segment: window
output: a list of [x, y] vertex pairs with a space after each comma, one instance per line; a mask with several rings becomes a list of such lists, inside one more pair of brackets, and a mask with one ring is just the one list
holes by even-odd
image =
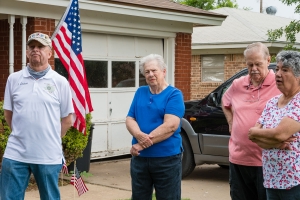
[[[108, 62], [106, 61], [92, 61], [86, 60], [85, 59], [84, 64], [86, 71], [86, 75], [88, 83], [88, 87], [91, 88], [107, 88], [108, 86], [107, 87]], [[68, 73], [67, 71], [59, 59], [56, 58], [55, 61], [55, 71], [57, 72], [68, 79]]]
[[202, 64], [201, 62], [202, 70], [201, 68], [202, 74], [202, 82], [224, 82], [224, 55], [209, 55], [207, 56], [202, 56], [201, 59]]
[[112, 61], [112, 87], [135, 87], [135, 62], [121, 61]]

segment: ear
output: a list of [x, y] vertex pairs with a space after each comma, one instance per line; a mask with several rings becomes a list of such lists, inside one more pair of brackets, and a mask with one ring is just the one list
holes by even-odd
[[26, 49], [26, 56], [29, 60], [29, 51], [30, 50]]
[[48, 59], [50, 59], [52, 55], [52, 51], [54, 51], [49, 47], [48, 46], [49, 50], [48, 55]]

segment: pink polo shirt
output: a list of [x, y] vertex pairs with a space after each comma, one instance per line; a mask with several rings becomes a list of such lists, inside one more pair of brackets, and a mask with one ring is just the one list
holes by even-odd
[[265, 106], [267, 101], [276, 95], [282, 93], [276, 88], [275, 75], [272, 69], [270, 71], [260, 87], [249, 86], [250, 81], [250, 77], [249, 75], [241, 77], [233, 81], [232, 85], [228, 89], [225, 93], [222, 98], [222, 102], [225, 108], [231, 108], [233, 113], [233, 121], [231, 135], [229, 142], [229, 160], [231, 163], [248, 166], [262, 166], [262, 162], [261, 160], [262, 154], [262, 150], [259, 146], [248, 139], [248, 133], [249, 129], [255, 125], [263, 110]]

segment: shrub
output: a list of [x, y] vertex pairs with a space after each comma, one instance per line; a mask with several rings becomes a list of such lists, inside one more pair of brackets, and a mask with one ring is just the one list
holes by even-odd
[[7, 141], [11, 131], [4, 117], [3, 101], [0, 101], [0, 160], [1, 162], [4, 152], [4, 151], [6, 147]]

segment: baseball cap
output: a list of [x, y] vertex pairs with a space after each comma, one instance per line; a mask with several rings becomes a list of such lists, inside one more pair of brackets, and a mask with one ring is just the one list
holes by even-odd
[[46, 34], [38, 32], [36, 33], [31, 34], [28, 38], [27, 45], [32, 41], [35, 40], [39, 42], [45, 46], [50, 46], [48, 47], [52, 48], [52, 43], [50, 37]]

